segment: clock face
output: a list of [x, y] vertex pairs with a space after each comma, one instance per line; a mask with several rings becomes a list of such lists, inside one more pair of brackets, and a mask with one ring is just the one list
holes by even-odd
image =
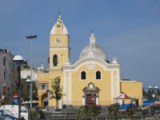
[[56, 41], [56, 43], [60, 44], [61, 42], [62, 44], [62, 40], [59, 38], [57, 38]]

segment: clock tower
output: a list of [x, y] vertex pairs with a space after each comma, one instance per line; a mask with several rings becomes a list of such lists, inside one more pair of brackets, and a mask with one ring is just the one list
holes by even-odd
[[69, 46], [69, 37], [68, 32], [62, 20], [62, 18], [60, 14], [57, 19], [57, 21], [53, 27], [50, 33], [50, 40], [49, 57], [49, 69], [52, 70], [61, 70], [63, 65], [68, 62], [69, 58], [70, 49]]

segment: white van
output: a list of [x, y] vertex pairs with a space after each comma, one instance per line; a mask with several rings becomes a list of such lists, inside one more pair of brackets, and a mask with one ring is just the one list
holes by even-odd
[[[9, 113], [11, 113], [11, 115], [9, 115], [17, 118], [18, 118], [18, 112], [19, 106], [17, 105], [2, 105], [0, 108], [0, 109], [5, 111]], [[22, 117], [26, 120], [28, 120], [28, 111], [26, 107], [22, 106], [21, 107], [21, 117]]]

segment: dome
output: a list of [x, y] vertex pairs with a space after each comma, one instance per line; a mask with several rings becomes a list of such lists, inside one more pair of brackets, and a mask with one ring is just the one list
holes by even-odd
[[80, 59], [87, 57], [94, 57], [99, 58], [105, 60], [106, 60], [106, 56], [104, 51], [102, 47], [98, 45], [94, 44], [96, 45], [89, 44], [91, 45], [86, 46], [81, 52], [80, 57]]
[[90, 40], [90, 44], [84, 48], [81, 52], [80, 57], [80, 59], [88, 57], [95, 57], [100, 59], [107, 60], [107, 59], [104, 49], [100, 46], [96, 44], [96, 42], [94, 34], [91, 34]]

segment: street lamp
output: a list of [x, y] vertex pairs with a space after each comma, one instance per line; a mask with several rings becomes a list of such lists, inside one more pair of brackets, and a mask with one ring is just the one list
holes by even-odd
[[18, 88], [18, 106], [19, 104], [18, 108], [19, 106], [18, 112], [18, 116], [19, 120], [21, 117], [21, 65], [24, 61], [23, 57], [20, 55], [16, 55], [15, 57], [14, 55], [13, 61], [18, 65], [17, 69], [18, 75], [18, 86], [17, 84]]
[[[30, 78], [31, 77], [27, 77], [26, 82], [28, 84], [28, 96], [30, 96], [32, 95], [30, 94], [31, 93], [31, 89], [30, 90], [30, 91], [29, 93], [29, 88], [30, 88], [31, 88], [31, 86], [31, 82], [32, 82]], [[31, 105], [30, 97], [28, 99], [28, 106], [30, 102], [30, 107]], [[30, 86], [30, 87], [29, 87], [29, 84]]]
[[33, 82], [32, 77], [32, 68], [33, 70], [32, 66], [33, 68], [32, 63], [32, 40], [37, 38], [37, 35], [28, 35], [30, 36], [26, 36], [26, 39], [30, 40], [30, 71], [31, 71], [30, 75], [31, 73], [30, 78], [31, 82], [30, 89], [30, 108], [32, 108], [32, 80]]

